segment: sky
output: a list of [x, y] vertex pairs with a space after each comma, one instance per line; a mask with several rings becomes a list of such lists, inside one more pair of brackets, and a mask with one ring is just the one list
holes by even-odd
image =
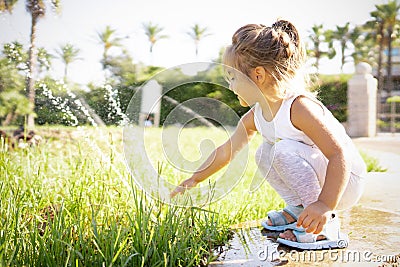
[[[37, 47], [45, 47], [51, 54], [56, 55], [56, 51], [62, 45], [69, 43], [80, 49], [79, 60], [71, 64], [68, 70], [69, 79], [77, 84], [101, 83], [103, 78], [100, 61], [102, 56], [102, 49], [96, 33], [104, 31], [107, 25], [116, 30], [116, 34], [123, 39], [122, 43], [132, 56], [134, 62], [169, 67], [197, 61], [210, 61], [217, 58], [219, 51], [230, 43], [232, 34], [240, 27], [249, 23], [261, 23], [269, 26], [278, 18], [286, 19], [294, 23], [305, 41], [310, 33], [312, 25], [323, 24], [325, 29], [334, 29], [336, 25], [343, 26], [347, 21], [354, 25], [360, 25], [370, 19], [370, 12], [375, 9], [375, 5], [388, 2], [383, 0], [272, 0], [257, 0], [247, 1], [217, 0], [187, 1], [171, 0], [167, 1], [157, 0], [61, 0], [61, 11], [58, 15], [48, 8], [46, 16], [37, 23]], [[24, 44], [26, 49], [29, 48], [30, 16], [25, 9], [25, 1], [19, 0], [11, 14], [5, 13], [0, 14], [0, 47], [5, 43], [16, 41]], [[149, 51], [149, 44], [142, 25], [149, 22], [164, 28], [163, 34], [170, 36], [155, 43], [152, 56]], [[199, 54], [196, 59], [194, 42], [187, 33], [195, 23], [206, 28], [211, 35], [202, 40], [199, 47]], [[321, 60], [320, 65], [320, 73], [340, 73], [340, 63], [338, 57], [334, 60]], [[62, 78], [64, 66], [59, 59], [53, 59], [52, 75], [56, 78]], [[348, 63], [343, 70], [348, 73], [354, 71], [353, 64]]]

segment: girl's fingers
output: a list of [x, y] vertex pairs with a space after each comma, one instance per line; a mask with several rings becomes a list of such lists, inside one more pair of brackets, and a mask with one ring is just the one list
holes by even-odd
[[311, 224], [313, 222], [313, 218], [312, 218], [309, 216], [308, 216], [303, 220], [302, 224], [303, 228], [307, 229]]
[[193, 180], [189, 179], [184, 181], [178, 186], [170, 193], [170, 197], [172, 198], [178, 194], [183, 194], [183, 192], [196, 186], [197, 184], [197, 182]]
[[297, 226], [300, 227], [307, 228], [309, 224], [310, 224], [313, 219], [310, 215], [307, 209], [305, 209], [300, 215], [297, 221]]
[[313, 233], [315, 232], [319, 225], [319, 221], [313, 220], [306, 229], [306, 232], [309, 233]]
[[319, 223], [318, 226], [314, 232], [314, 234], [318, 234], [322, 232], [324, 224], [323, 223]]
[[185, 187], [179, 186], [178, 186], [170, 193], [170, 197], [172, 198], [176, 196], [176, 195], [180, 193], [182, 194], [185, 189]]
[[180, 193], [181, 194], [186, 190], [191, 188], [195, 186], [194, 184], [193, 186], [193, 182], [188, 181], [184, 181], [171, 192], [170, 197], [172, 198], [178, 194]]
[[303, 223], [303, 221], [305, 217], [304, 213], [305, 212], [301, 213], [299, 217], [298, 216], [297, 225], [295, 226], [300, 227], [301, 227]]

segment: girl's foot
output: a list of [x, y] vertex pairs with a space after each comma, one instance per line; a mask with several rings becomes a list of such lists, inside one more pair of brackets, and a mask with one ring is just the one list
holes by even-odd
[[[281, 211], [281, 212], [284, 217], [285, 217], [288, 224], [292, 223], [297, 221], [297, 219], [292, 216], [284, 210]], [[267, 224], [270, 226], [274, 226], [271, 220], [271, 219], [268, 218], [267, 220]]]
[[[293, 234], [293, 230], [287, 230], [279, 234], [279, 237], [284, 239], [287, 240], [291, 241], [296, 242], [297, 240], [296, 236]], [[318, 241], [326, 239], [326, 237], [322, 235], [318, 235], [316, 240]]]
[[280, 211], [273, 210], [273, 211], [268, 212], [268, 217], [265, 221], [261, 222], [261, 225], [266, 229], [272, 231], [283, 231], [289, 229], [294, 229], [296, 228], [296, 224], [298, 217], [304, 209], [302, 206], [293, 206], [289, 205]]

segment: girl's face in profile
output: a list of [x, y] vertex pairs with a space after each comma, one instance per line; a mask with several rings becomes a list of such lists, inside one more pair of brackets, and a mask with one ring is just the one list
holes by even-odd
[[225, 74], [225, 78], [229, 85], [229, 89], [233, 91], [237, 96], [241, 106], [246, 107], [251, 106], [257, 102], [255, 97], [259, 92], [258, 88], [252, 80], [248, 76], [241, 72], [235, 69], [230, 67], [226, 67]]

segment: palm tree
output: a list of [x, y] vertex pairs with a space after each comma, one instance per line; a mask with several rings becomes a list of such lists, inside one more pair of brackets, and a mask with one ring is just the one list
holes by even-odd
[[[46, 15], [46, 3], [42, 0], [26, 0], [26, 8], [27, 12], [31, 14], [31, 22], [30, 43], [28, 64], [29, 66], [29, 73], [27, 76], [27, 84], [28, 98], [30, 106], [33, 112], [35, 105], [35, 93], [34, 80], [35, 66], [37, 58], [35, 42], [36, 42], [36, 28], [38, 20]], [[11, 13], [15, 4], [16, 4], [17, 0], [0, 0], [0, 11], [6, 11]], [[28, 128], [34, 128], [34, 114], [32, 113], [28, 115], [28, 119], [27, 124]], [[53, 9], [57, 10], [60, 5], [59, 0], [51, 0], [50, 3]]]
[[351, 40], [351, 35], [350, 24], [348, 21], [343, 27], [339, 26], [336, 26], [336, 30], [332, 32], [332, 38], [335, 40], [339, 41], [340, 45], [341, 55], [341, 70], [343, 73], [343, 67], [346, 62], [346, 57], [345, 53], [348, 48], [349, 43]]
[[60, 46], [60, 49], [56, 51], [60, 58], [63, 62], [65, 66], [64, 69], [64, 79], [65, 83], [67, 81], [68, 69], [69, 64], [79, 59], [78, 56], [80, 52], [80, 49], [75, 47], [71, 44], [67, 43], [67, 44]]
[[196, 58], [198, 55], [198, 50], [200, 41], [204, 38], [211, 35], [211, 33], [206, 32], [208, 31], [207, 27], [202, 28], [198, 25], [200, 24], [194, 24], [196, 25], [192, 26], [191, 31], [186, 33], [194, 40], [195, 46], [195, 50]]
[[393, 0], [388, 2], [388, 4], [384, 5], [376, 5], [376, 7], [378, 11], [384, 20], [387, 28], [387, 44], [388, 48], [387, 69], [388, 91], [391, 92], [393, 86], [392, 75], [392, 52], [393, 32], [394, 28], [398, 22], [397, 16], [399, 12], [400, 8], [400, 6], [397, 2], [396, 0]]
[[154, 24], [152, 22], [148, 22], [143, 24], [143, 28], [144, 28], [146, 36], [147, 36], [150, 43], [150, 53], [154, 52], [153, 51], [153, 48], [156, 42], [160, 40], [161, 39], [165, 39], [169, 37], [166, 35], [161, 35], [161, 33], [164, 29], [156, 24], [152, 25]]
[[[374, 24], [377, 31], [377, 35], [379, 38], [379, 47], [378, 70], [378, 81], [382, 83], [383, 78], [381, 73], [382, 65], [382, 54], [385, 44], [388, 48], [387, 69], [387, 82], [388, 80], [387, 88], [390, 94], [392, 87], [392, 48], [393, 36], [394, 28], [399, 21], [397, 18], [400, 8], [400, 4], [398, 4], [396, 0], [391, 0], [386, 4], [375, 5], [376, 9], [375, 11], [370, 12], [370, 14], [373, 19], [369, 24]], [[382, 89], [382, 85], [379, 85], [380, 89]]]
[[120, 47], [122, 38], [115, 36], [116, 34], [116, 30], [111, 28], [110, 26], [106, 26], [105, 30], [103, 32], [99, 32], [97, 33], [99, 41], [100, 44], [103, 45], [103, 55], [102, 62], [103, 70], [107, 69], [108, 63], [108, 51], [113, 47]]
[[12, 11], [13, 7], [16, 3], [19, 0], [0, 0], [0, 11], [5, 11], [10, 12]]
[[[322, 57], [326, 56], [330, 59], [334, 57], [336, 53], [333, 47], [332, 36], [332, 31], [326, 30], [328, 31], [324, 31], [323, 26], [322, 24], [318, 25], [314, 24], [312, 27], [312, 31], [309, 37], [311, 39], [313, 46], [313, 48], [307, 51], [308, 55], [315, 58], [316, 59], [315, 66], [318, 74], [319, 68], [319, 62]], [[328, 51], [323, 51], [321, 50], [321, 46], [324, 42], [328, 44]]]

